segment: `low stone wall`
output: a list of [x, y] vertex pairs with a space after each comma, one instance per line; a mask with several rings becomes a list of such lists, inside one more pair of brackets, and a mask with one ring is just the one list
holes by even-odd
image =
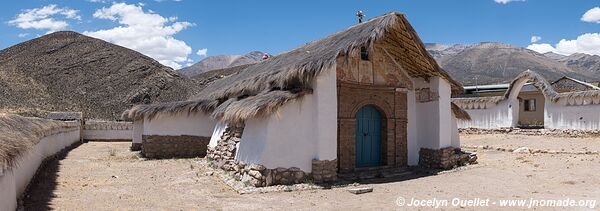
[[457, 166], [463, 166], [469, 164], [476, 164], [477, 157], [475, 153], [462, 152], [460, 148], [448, 147], [447, 148], [437, 149], [433, 149], [421, 148], [419, 152], [419, 166], [427, 168], [446, 169], [451, 169]]
[[84, 123], [82, 134], [84, 141], [131, 141], [133, 136], [133, 124], [130, 122], [103, 121], [95, 120], [89, 120]]
[[313, 180], [315, 183], [330, 182], [337, 180], [338, 163], [336, 159], [332, 160], [313, 160], [312, 163], [312, 169], [311, 176]]
[[521, 135], [544, 136], [567, 137], [600, 137], [600, 130], [583, 130], [561, 129], [531, 129], [509, 128], [486, 129], [478, 128], [460, 128], [459, 131], [460, 134], [508, 134]]
[[210, 140], [210, 137], [189, 136], [188, 135], [176, 136], [148, 135], [144, 135], [142, 143], [142, 155], [148, 158], [182, 158], [205, 157], [207, 152], [207, 146]]

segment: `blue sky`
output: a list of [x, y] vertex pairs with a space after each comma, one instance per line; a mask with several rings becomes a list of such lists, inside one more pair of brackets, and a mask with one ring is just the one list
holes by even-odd
[[[200, 49], [207, 49], [207, 55], [242, 54], [255, 50], [276, 54], [339, 31], [356, 23], [355, 12], [362, 9], [368, 18], [392, 11], [405, 13], [423, 41], [450, 44], [458, 43], [467, 44], [486, 41], [496, 41], [529, 48], [540, 52], [549, 51], [565, 54], [577, 52], [600, 54], [600, 7], [599, 0], [532, 0], [520, 1], [498, 0], [400, 0], [280, 1], [271, 0], [251, 1], [229, 1], [155, 0], [147, 1], [69, 0], [62, 1], [31, 0], [10, 2], [0, 9], [0, 48], [4, 48], [56, 30], [74, 30], [137, 50], [175, 68], [191, 64], [204, 58], [196, 54]], [[538, 36], [542, 39], [532, 45], [532, 36]]]

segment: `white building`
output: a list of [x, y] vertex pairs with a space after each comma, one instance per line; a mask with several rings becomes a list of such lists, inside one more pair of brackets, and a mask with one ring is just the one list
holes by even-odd
[[[126, 116], [143, 123], [141, 135], [142, 151], [146, 150], [147, 145], [157, 144], [164, 148], [165, 144], [194, 140], [204, 142], [210, 139], [208, 157], [224, 169], [236, 171], [246, 180], [257, 186], [294, 183], [310, 177], [317, 181], [334, 180], [337, 174], [351, 174], [355, 172], [391, 169], [420, 164], [425, 166], [446, 168], [462, 161], [442, 159], [438, 156], [451, 156], [460, 145], [457, 126], [457, 118], [468, 119], [468, 115], [458, 107], [451, 105], [451, 93], [463, 91], [461, 85], [448, 76], [428, 54], [418, 36], [403, 14], [389, 13], [349, 28], [320, 40], [314, 41], [251, 66], [238, 73], [211, 83], [194, 99], [189, 101], [137, 106], [126, 112]], [[151, 155], [156, 156], [160, 150], [153, 150]], [[134, 141], [140, 142], [139, 132]]]

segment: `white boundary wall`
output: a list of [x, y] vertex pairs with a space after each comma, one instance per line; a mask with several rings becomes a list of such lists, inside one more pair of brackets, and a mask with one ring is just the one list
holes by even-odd
[[[494, 103], [488, 103], [488, 107], [487, 105], [486, 108], [476, 109], [464, 109], [470, 116], [472, 120], [458, 120], [458, 128], [483, 128], [487, 129], [512, 127], [515, 112], [513, 112], [512, 105], [510, 105], [506, 99], [495, 105], [491, 105]], [[518, 115], [518, 112], [515, 114]]]
[[125, 122], [103, 121], [96, 121], [92, 120], [90, 121], [86, 121], [82, 135], [84, 140], [104, 140], [108, 141], [113, 140], [132, 140], [133, 136], [133, 131], [134, 125], [130, 122]]
[[567, 106], [568, 103], [566, 99], [562, 99], [555, 103], [550, 102], [545, 104], [545, 119], [544, 117], [545, 128], [552, 129], [564, 129], [587, 130], [600, 130], [600, 104], [574, 105]]
[[44, 159], [57, 153], [69, 146], [80, 140], [80, 127], [74, 127], [76, 128], [62, 129], [58, 129], [58, 131], [54, 131], [49, 135], [41, 139], [39, 143], [36, 145], [20, 158], [18, 164], [14, 167], [7, 169], [0, 170], [0, 211], [16, 210], [17, 206], [17, 197], [20, 197], [24, 192], [31, 179], [32, 179], [40, 165]]
[[142, 143], [143, 134], [143, 130], [144, 120], [142, 119], [138, 120], [135, 120], [133, 123], [132, 139], [132, 143]]
[[[576, 102], [566, 102], [567, 100], [563, 98], [556, 102], [546, 99], [544, 105], [544, 128], [549, 129], [594, 130], [600, 130], [600, 104], [576, 104]], [[511, 98], [502, 101], [496, 105], [489, 105], [483, 109], [465, 109], [469, 114], [472, 120], [458, 120], [458, 128], [476, 128], [491, 129], [517, 127], [519, 104], [517, 100]]]
[[217, 123], [217, 121], [204, 114], [201, 111], [196, 113], [191, 113], [188, 115], [183, 113], [173, 114], [160, 114], [152, 120], [144, 119], [143, 126], [143, 135], [152, 135], [175, 136], [188, 135], [192, 136], [209, 137], [213, 134], [213, 131]]

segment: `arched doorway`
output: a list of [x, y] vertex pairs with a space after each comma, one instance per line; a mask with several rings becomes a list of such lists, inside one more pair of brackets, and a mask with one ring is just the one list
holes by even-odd
[[509, 108], [512, 115], [512, 122], [511, 127], [532, 128], [543, 128], [545, 124], [545, 110], [547, 97], [556, 95], [556, 93], [549, 82], [541, 76], [533, 71], [527, 70], [517, 76], [511, 83], [507, 91], [505, 92], [504, 97], [509, 100]]
[[372, 105], [367, 105], [360, 108], [356, 114], [355, 144], [356, 154], [356, 167], [369, 167], [382, 165], [382, 114]]

